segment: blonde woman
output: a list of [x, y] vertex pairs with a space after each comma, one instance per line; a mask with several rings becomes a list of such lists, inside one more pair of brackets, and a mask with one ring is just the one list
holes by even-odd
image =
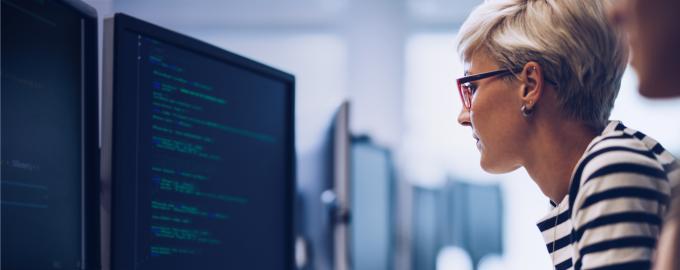
[[459, 32], [459, 50], [467, 67], [465, 76], [457, 80], [463, 108], [458, 118], [459, 124], [470, 127], [481, 155], [480, 165], [484, 170], [494, 173], [507, 173], [523, 166], [554, 207], [539, 223], [538, 227], [546, 242], [546, 247], [556, 269], [649, 269], [662, 218], [666, 211], [670, 192], [669, 174], [673, 172], [675, 159], [659, 144], [651, 138], [609, 118], [627, 61], [627, 51], [618, 33], [607, 20], [608, 0], [501, 0], [484, 2], [471, 13]]

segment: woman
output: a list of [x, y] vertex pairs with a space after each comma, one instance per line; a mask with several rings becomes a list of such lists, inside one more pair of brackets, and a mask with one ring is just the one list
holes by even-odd
[[[675, 97], [680, 96], [680, 88], [677, 84], [677, 79], [680, 74], [680, 29], [680, 17], [677, 12], [680, 8], [680, 1], [674, 0], [647, 0], [643, 1], [635, 0], [619, 0], [616, 7], [612, 13], [612, 19], [625, 28], [630, 35], [631, 46], [633, 54], [632, 64], [639, 76], [640, 86], [640, 93], [645, 96], [654, 98]], [[661, 270], [680, 270], [680, 190], [676, 186], [673, 190], [673, 203], [660, 237], [654, 269]], [[680, 179], [679, 175], [675, 175], [670, 179], [677, 183]]]
[[666, 168], [676, 160], [652, 139], [615, 121], [608, 121], [627, 61], [627, 52], [619, 36], [606, 19], [607, 1], [537, 0], [486, 1], [474, 10], [461, 28], [459, 35], [459, 51], [467, 66], [466, 76], [457, 81], [464, 108], [458, 118], [460, 124], [471, 127], [481, 155], [481, 167], [490, 173], [506, 173], [523, 166], [555, 208], [538, 225], [556, 269], [648, 269], [658, 234], [662, 216], [666, 211], [670, 189]]

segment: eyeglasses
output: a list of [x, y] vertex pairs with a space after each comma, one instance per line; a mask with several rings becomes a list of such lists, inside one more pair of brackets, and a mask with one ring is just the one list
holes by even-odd
[[[472, 82], [491, 77], [496, 76], [506, 76], [521, 72], [524, 68], [519, 68], [517, 69], [501, 69], [488, 72], [471, 75], [467, 76], [457, 79], [457, 84], [459, 92], [464, 108], [469, 111], [471, 108], [472, 98], [476, 90], [476, 86], [470, 83]], [[544, 77], [544, 80], [548, 83], [556, 86], [557, 84], [550, 80]]]
[[476, 86], [470, 83], [472, 82], [491, 77], [496, 76], [506, 76], [514, 74], [514, 72], [520, 72], [521, 69], [517, 70], [505, 69], [498, 70], [482, 73], [467, 76], [457, 79], [457, 84], [459, 92], [464, 108], [469, 111], [471, 107], [472, 98], [476, 90]]

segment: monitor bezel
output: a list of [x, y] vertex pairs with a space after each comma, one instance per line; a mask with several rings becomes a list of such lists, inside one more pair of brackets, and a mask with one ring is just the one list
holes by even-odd
[[129, 132], [131, 123], [126, 123], [125, 118], [129, 119], [131, 112], [125, 107], [131, 101], [135, 101], [137, 97], [124, 96], [115, 92], [121, 92], [117, 88], [122, 79], [117, 76], [125, 67], [119, 65], [117, 56], [123, 44], [119, 37], [125, 31], [136, 32], [173, 45], [250, 71], [283, 82], [287, 89], [287, 101], [286, 120], [288, 129], [285, 140], [287, 163], [285, 201], [284, 211], [287, 219], [283, 225], [288, 233], [285, 237], [288, 248], [284, 249], [287, 264], [280, 269], [289, 270], [294, 269], [294, 218], [293, 214], [296, 177], [295, 144], [295, 77], [290, 74], [230, 52], [199, 40], [130, 16], [122, 13], [117, 13], [111, 18], [106, 21], [105, 35], [111, 37], [111, 54], [105, 57], [105, 68], [108, 64], [111, 72], [104, 71], [105, 76], [111, 76], [109, 85], [112, 97], [111, 112], [112, 119], [110, 156], [111, 160], [111, 169], [110, 174], [111, 186], [110, 222], [111, 226], [109, 247], [110, 253], [110, 269], [119, 269], [117, 249], [130, 247], [118, 247], [117, 243], [120, 236], [116, 231], [121, 228], [115, 224], [119, 222], [119, 211], [126, 211], [118, 208], [121, 202], [129, 198], [119, 190], [121, 185], [116, 185], [116, 180], [120, 175], [120, 169], [130, 154], [115, 146], [127, 143], [120, 141], [125, 137], [124, 130]]
[[83, 247], [83, 264], [82, 269], [101, 269], [100, 250], [100, 214], [99, 210], [100, 178], [100, 156], [99, 81], [99, 62], [98, 17], [96, 9], [79, 0], [60, 0], [64, 5], [71, 8], [82, 16], [83, 26], [83, 56], [83, 80], [84, 86], [83, 101], [81, 106], [83, 131], [83, 174], [86, 179], [82, 179], [83, 187], [83, 228], [84, 232]]
[[100, 252], [100, 224], [99, 201], [100, 166], [99, 115], [99, 96], [98, 23], [98, 17], [96, 9], [81, 0], [55, 0], [56, 3], [72, 10], [81, 16], [83, 41], [82, 78], [83, 85], [81, 111], [83, 149], [82, 162], [83, 169], [82, 190], [82, 227], [83, 233], [82, 246], [82, 264], [81, 269], [101, 269]]

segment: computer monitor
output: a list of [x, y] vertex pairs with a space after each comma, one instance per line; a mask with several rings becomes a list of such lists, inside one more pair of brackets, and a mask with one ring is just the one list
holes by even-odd
[[317, 128], [323, 131], [319, 143], [298, 153], [297, 181], [297, 206], [295, 211], [298, 237], [296, 251], [297, 255], [296, 262], [299, 270], [326, 269], [345, 270], [348, 266], [348, 250], [349, 186], [348, 180], [350, 135], [349, 130], [349, 102], [344, 101], [335, 109], [333, 114]]
[[396, 183], [394, 175], [394, 166], [390, 150], [372, 142], [367, 136], [353, 138], [351, 148], [351, 185], [352, 189], [351, 206], [352, 211], [350, 248], [352, 261], [352, 270], [383, 270], [394, 269], [395, 235], [395, 219], [393, 212], [395, 202], [394, 195], [396, 191]]
[[117, 14], [105, 22], [105, 61], [106, 91], [112, 91], [111, 164], [111, 269], [122, 270], [173, 269], [294, 269], [293, 213], [294, 182], [294, 76], [197, 40], [123, 14]]
[[97, 16], [94, 9], [78, 1], [56, 0], [43, 1], [1, 0], [1, 11], [0, 164], [0, 224], [0, 269], [98, 269], [98, 174], [98, 111]]
[[350, 102], [344, 101], [335, 115], [332, 128], [333, 136], [333, 191], [335, 195], [335, 201], [332, 213], [333, 221], [333, 269], [338, 270], [345, 270], [352, 269], [350, 253], [351, 249], [350, 242], [351, 204], [352, 187], [350, 179], [351, 155], [350, 109]]
[[349, 101], [343, 101], [337, 108], [332, 116], [323, 126], [324, 131], [321, 143], [305, 152], [299, 153], [298, 182], [298, 203], [296, 211], [298, 236], [298, 269], [302, 270], [317, 269], [329, 269], [342, 270], [351, 269], [350, 248], [349, 244], [350, 236], [349, 227], [351, 222], [350, 203], [351, 190], [349, 181], [350, 155], [350, 131], [349, 123], [350, 105]]
[[444, 189], [445, 203], [443, 203], [443, 221], [448, 229], [443, 237], [448, 245], [454, 245], [462, 248], [468, 252], [475, 269], [478, 269], [480, 263], [486, 255], [503, 255], [503, 232], [504, 216], [502, 191], [499, 184], [478, 183], [462, 181], [458, 179], [449, 179]]

